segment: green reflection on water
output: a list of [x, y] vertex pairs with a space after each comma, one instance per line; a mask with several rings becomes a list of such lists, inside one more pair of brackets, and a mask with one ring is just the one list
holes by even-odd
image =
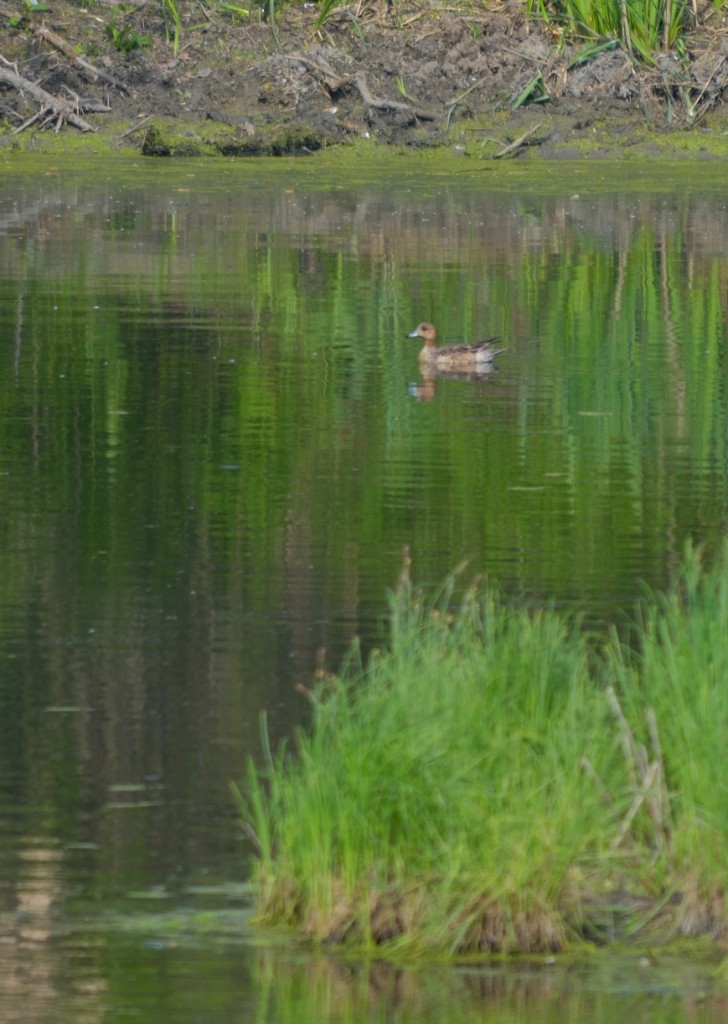
[[[395, 582], [401, 546], [410, 544], [418, 580], [439, 581], [464, 556], [520, 601], [582, 603], [594, 618], [617, 619], [631, 608], [643, 581], [667, 585], [689, 536], [713, 549], [722, 537], [726, 515], [725, 299], [728, 274], [723, 170], [581, 165], [542, 170], [390, 157], [377, 167], [354, 163], [291, 162], [143, 164], [48, 170], [7, 164], [0, 192], [0, 478], [3, 490], [0, 593], [2, 815], [22, 818], [9, 843], [61, 850], [55, 893], [70, 879], [105, 896], [197, 875], [242, 873], [244, 858], [226, 788], [258, 746], [258, 712], [267, 707], [274, 734], [288, 733], [306, 714], [294, 684], [308, 681], [320, 645], [335, 665], [354, 632], [377, 641], [385, 587]], [[498, 333], [508, 347], [497, 373], [478, 381], [421, 381], [410, 330], [426, 316], [453, 342]], [[10, 883], [25, 892], [27, 864], [5, 868]], [[114, 807], [123, 786], [142, 787], [127, 808]]]
[[402, 967], [384, 962], [352, 962], [276, 944], [232, 945], [214, 939], [192, 945], [163, 933], [159, 938], [136, 939], [108, 932], [95, 938], [78, 936], [87, 952], [74, 966], [72, 942], [55, 959], [58, 968], [66, 955], [67, 971], [57, 987], [51, 1017], [43, 1015], [49, 992], [41, 987], [25, 1003], [28, 1021], [118, 1021], [132, 1019], [166, 1024], [279, 1022], [372, 1022], [498, 1021], [507, 1024], [530, 1024], [535, 1020], [549, 1024], [587, 1020], [600, 1024], [616, 1024], [625, 1019], [642, 1022], [718, 1022], [724, 1020], [726, 991], [714, 978], [709, 960], [686, 960], [674, 956], [640, 958], [628, 955], [564, 962], [525, 961], [511, 965]]

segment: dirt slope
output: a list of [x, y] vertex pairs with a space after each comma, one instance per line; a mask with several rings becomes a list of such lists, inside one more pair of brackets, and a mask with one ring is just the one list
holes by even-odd
[[[288, 9], [271, 24], [256, 7], [247, 17], [236, 3], [213, 10], [198, 4], [183, 9], [179, 53], [167, 38], [161, 3], [145, 0], [120, 7], [95, 2], [87, 11], [61, 0], [48, 0], [50, 10], [37, 13], [0, 1], [0, 145], [20, 145], [42, 122], [75, 133], [71, 120], [109, 134], [117, 144], [136, 147], [150, 154], [214, 152], [243, 154], [302, 152], [369, 135], [389, 144], [412, 146], [456, 145], [493, 155], [515, 142], [507, 156], [532, 152], [572, 154], [644, 138], [644, 132], [724, 129], [728, 91], [728, 32], [718, 11], [707, 5], [684, 66], [671, 55], [660, 56], [656, 67], [645, 67], [617, 45], [584, 60], [584, 46], [560, 46], [558, 37], [525, 15], [523, 3], [472, 5], [455, 14], [451, 8], [403, 3], [395, 6], [361, 5], [333, 13], [318, 29], [314, 5]], [[24, 82], [46, 90], [53, 102], [22, 87]], [[12, 133], [45, 107], [45, 115], [21, 132]], [[104, 78], [76, 62], [80, 53]]]

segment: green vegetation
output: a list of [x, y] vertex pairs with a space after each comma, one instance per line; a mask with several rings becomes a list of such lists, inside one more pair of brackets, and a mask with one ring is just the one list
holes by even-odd
[[[126, 22], [119, 26], [113, 22], [106, 25], [106, 30], [117, 50], [121, 52], [129, 53], [135, 50], [150, 47], [153, 43], [153, 39], [149, 36], [136, 31]], [[173, 53], [175, 57], [178, 55], [181, 43], [182, 27], [182, 19], [177, 0], [160, 0], [160, 8], [167, 42], [172, 41]], [[115, 12], [118, 17], [128, 14], [129, 8], [123, 5], [116, 5]]]
[[[546, 21], [563, 28], [569, 39], [582, 38], [603, 44], [605, 40], [619, 39], [631, 53], [634, 49], [643, 59], [653, 63], [653, 50], [676, 48], [684, 56], [684, 37], [687, 30], [692, 27], [693, 12], [686, 0], [624, 0], [618, 3], [612, 0], [525, 0], [528, 10], [536, 13]], [[722, 0], [712, 0], [716, 9], [722, 8]]]
[[110, 23], [106, 26], [106, 30], [116, 49], [121, 52], [128, 53], [133, 52], [134, 50], [147, 48], [152, 45], [152, 40], [149, 36], [139, 34], [127, 25], [125, 25], [120, 28]]
[[[604, 0], [525, 0], [525, 8], [551, 27], [562, 43], [586, 43], [583, 49], [574, 59], [574, 64], [583, 62], [618, 44], [648, 63], [654, 64], [654, 51], [674, 49], [681, 59], [687, 60], [686, 35], [696, 27], [696, 10], [685, 0]], [[278, 42], [277, 19], [284, 10], [301, 6], [292, 0], [276, 4], [276, 0], [260, 0], [259, 4], [234, 4], [212, 0], [204, 6], [212, 11], [226, 11], [247, 21], [256, 9], [268, 20], [274, 41]], [[181, 45], [183, 14], [176, 0], [159, 0], [167, 38], [172, 39], [174, 55], [178, 54]], [[356, 35], [364, 42], [360, 20], [343, 0], [318, 0], [316, 30], [320, 30], [335, 11], [346, 14], [351, 21]], [[472, 18], [473, 4], [461, 3], [462, 14]], [[544, 87], [537, 75], [528, 88]], [[723, 0], [712, 0], [711, 5], [716, 10], [723, 8]], [[547, 98], [545, 91], [536, 93], [539, 99]], [[33, 10], [44, 10], [48, 8], [33, 5]], [[26, 0], [26, 6], [30, 7], [32, 0]]]
[[172, 27], [173, 53], [176, 58], [180, 50], [182, 25], [180, 10], [176, 0], [162, 0], [162, 11], [167, 39], [169, 42], [170, 34], [169, 22], [171, 21]]
[[716, 567], [705, 572], [696, 553], [688, 551], [679, 587], [645, 611], [633, 651], [612, 635], [599, 644], [573, 619], [551, 610], [513, 611], [475, 584], [454, 601], [454, 577], [429, 601], [413, 588], [406, 563], [391, 603], [391, 639], [387, 653], [375, 653], [364, 667], [355, 648], [339, 677], [321, 676], [314, 692], [311, 730], [297, 738], [295, 755], [268, 752], [264, 770], [251, 765], [246, 795], [234, 790], [258, 850], [255, 875], [259, 919], [297, 926], [314, 939], [411, 951], [469, 953], [561, 950], [575, 940], [635, 939], [644, 942], [680, 935], [719, 935], [726, 927], [724, 892], [728, 883], [728, 788], [720, 771], [728, 721], [728, 546]]

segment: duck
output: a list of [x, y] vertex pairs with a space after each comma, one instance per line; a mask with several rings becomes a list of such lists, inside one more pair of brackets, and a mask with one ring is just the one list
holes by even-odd
[[421, 338], [425, 343], [419, 354], [420, 363], [429, 368], [456, 369], [489, 369], [494, 358], [506, 349], [493, 346], [498, 339], [494, 337], [469, 344], [459, 344], [437, 347], [437, 330], [431, 322], [421, 322], [408, 338]]

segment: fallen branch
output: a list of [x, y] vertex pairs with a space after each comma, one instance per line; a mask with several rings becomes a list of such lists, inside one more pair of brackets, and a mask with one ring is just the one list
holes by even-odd
[[499, 159], [513, 152], [520, 147], [542, 126], [543, 122], [539, 122], [528, 130], [513, 142], [502, 149], [493, 156], [493, 159]]
[[311, 59], [300, 53], [291, 53], [293, 54], [281, 55], [282, 59], [288, 60], [302, 65], [316, 72], [323, 77], [324, 83], [329, 92], [336, 93], [340, 91], [344, 86], [349, 84], [351, 78], [339, 76], [325, 59], [320, 57], [315, 60]]
[[334, 70], [323, 58], [312, 59], [300, 53], [283, 55], [283, 59], [298, 63], [317, 73], [323, 80], [325, 86], [329, 92], [334, 94], [339, 93], [342, 89], [351, 84], [355, 85], [367, 107], [385, 111], [400, 111], [411, 115], [412, 119], [435, 121], [439, 115], [435, 112], [423, 109], [404, 102], [373, 97], [369, 89], [364, 75], [361, 71], [351, 76], [340, 76]]
[[[705, 83], [697, 98], [693, 103], [688, 105], [688, 117], [692, 120], [696, 119], [698, 112], [698, 107], [711, 82], [724, 63], [727, 58], [721, 57], [713, 71]], [[706, 102], [703, 109], [700, 113], [704, 112], [713, 103]], [[720, 96], [720, 89], [716, 91], [716, 96]]]
[[9, 67], [0, 67], [0, 82], [4, 82], [21, 92], [27, 93], [33, 97], [40, 107], [34, 116], [13, 130], [13, 134], [18, 134], [30, 125], [42, 118], [44, 123], [55, 118], [56, 122], [55, 131], [59, 131], [65, 121], [84, 132], [96, 130], [80, 116], [75, 105], [67, 101], [58, 98], [47, 92], [35, 83], [23, 77], [16, 72], [9, 70], [10, 62], [0, 55], [0, 59]]
[[35, 30], [35, 34], [39, 39], [47, 42], [56, 49], [63, 53], [69, 60], [85, 72], [94, 81], [99, 78], [128, 95], [128, 90], [124, 84], [110, 75], [93, 65], [75, 51], [72, 45], [59, 35], [43, 25]]
[[377, 99], [370, 93], [363, 73], [359, 72], [353, 76], [352, 81], [357, 88], [366, 106], [387, 111], [403, 111], [411, 114], [415, 119], [435, 121], [439, 115], [432, 112], [413, 107], [409, 104], [387, 99]]
[[145, 115], [140, 121], [118, 136], [117, 142], [121, 141], [138, 131], [148, 123], [151, 119], [152, 115]]
[[72, 98], [74, 111], [78, 113], [82, 110], [86, 113], [94, 113], [109, 112], [111, 108], [108, 104], [102, 101], [86, 97], [80, 97], [75, 93], [66, 85], [62, 85], [62, 89]]

